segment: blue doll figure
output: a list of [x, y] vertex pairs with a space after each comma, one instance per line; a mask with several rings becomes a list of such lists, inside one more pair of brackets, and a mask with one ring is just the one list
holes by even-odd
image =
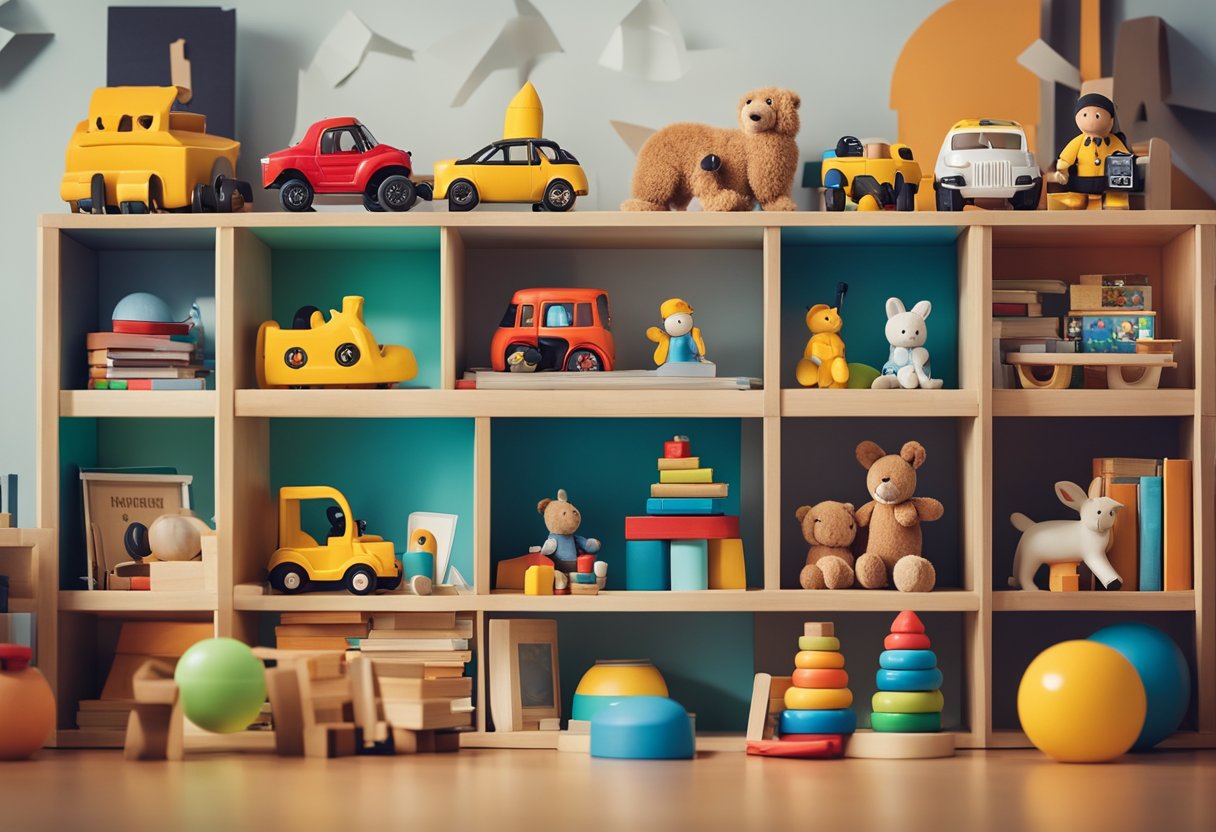
[[653, 355], [656, 366], [662, 366], [667, 363], [680, 363], [705, 362], [705, 345], [700, 329], [693, 325], [693, 308], [681, 298], [672, 298], [661, 304], [660, 313], [663, 320], [663, 327], [649, 327], [646, 333], [648, 339], [658, 344]]

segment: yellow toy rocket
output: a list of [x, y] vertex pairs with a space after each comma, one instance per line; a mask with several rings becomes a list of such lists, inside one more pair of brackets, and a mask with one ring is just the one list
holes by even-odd
[[543, 137], [543, 106], [536, 90], [531, 82], [527, 82], [509, 103], [505, 113], [503, 140], [538, 138]]

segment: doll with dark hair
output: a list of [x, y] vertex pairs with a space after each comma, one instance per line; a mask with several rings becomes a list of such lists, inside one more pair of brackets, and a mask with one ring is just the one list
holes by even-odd
[[1075, 121], [1080, 132], [1060, 153], [1053, 178], [1055, 182], [1066, 187], [1066, 192], [1049, 195], [1048, 208], [1079, 210], [1105, 208], [1125, 209], [1129, 207], [1127, 192], [1109, 190], [1105, 160], [1113, 154], [1131, 154], [1124, 137], [1117, 129], [1115, 105], [1109, 98], [1096, 92], [1079, 97], [1075, 110]]

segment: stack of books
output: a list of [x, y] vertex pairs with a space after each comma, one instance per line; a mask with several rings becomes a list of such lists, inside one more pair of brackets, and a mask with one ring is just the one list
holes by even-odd
[[1123, 504], [1124, 508], [1117, 514], [1108, 559], [1123, 581], [1121, 589], [1127, 591], [1182, 591], [1193, 589], [1193, 541], [1192, 462], [1185, 459], [1098, 458], [1093, 460], [1093, 477], [1102, 479], [1104, 494]]
[[1035, 280], [1008, 279], [993, 281], [992, 303], [993, 325], [993, 388], [1016, 389], [1018, 385], [1014, 366], [1005, 363], [1005, 356], [1012, 352], [1076, 352], [1076, 344], [1062, 337], [1061, 321], [1065, 310], [1068, 284], [1058, 280]]
[[327, 612], [285, 612], [280, 615], [280, 624], [275, 627], [276, 645], [277, 649], [298, 650], [346, 651], [349, 646], [348, 638], [361, 639], [369, 634], [370, 617], [369, 613], [355, 612], [331, 611]]
[[86, 342], [89, 369], [88, 389], [173, 390], [205, 390], [210, 370], [203, 364], [201, 328], [188, 335], [151, 335], [114, 332], [87, 333]]
[[1065, 336], [1081, 343], [1078, 351], [1090, 353], [1136, 352], [1136, 341], [1156, 338], [1156, 313], [1153, 309], [1152, 288], [1145, 274], [1093, 274], [1080, 276], [1078, 284], [1071, 286], [1069, 291], [1070, 307], [1065, 328]]
[[374, 614], [367, 637], [347, 639], [351, 649], [372, 660], [385, 719], [395, 727], [418, 731], [471, 727], [473, 718], [472, 678], [464, 675], [465, 666], [471, 659], [470, 643], [473, 637], [473, 619], [450, 612]]

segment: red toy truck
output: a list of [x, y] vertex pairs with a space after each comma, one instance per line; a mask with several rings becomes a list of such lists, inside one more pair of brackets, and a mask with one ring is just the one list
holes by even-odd
[[413, 183], [411, 153], [377, 142], [368, 129], [355, 118], [343, 117], [322, 120], [313, 124], [299, 143], [261, 159], [264, 189], [279, 189], [281, 205], [290, 212], [309, 211], [316, 194], [362, 194], [364, 208], [370, 211], [408, 211], [419, 197], [430, 200], [430, 186]]
[[579, 288], [533, 288], [516, 291], [491, 342], [491, 360], [494, 371], [527, 372], [545, 370], [589, 371], [612, 371], [616, 359], [607, 292], [601, 289]]

